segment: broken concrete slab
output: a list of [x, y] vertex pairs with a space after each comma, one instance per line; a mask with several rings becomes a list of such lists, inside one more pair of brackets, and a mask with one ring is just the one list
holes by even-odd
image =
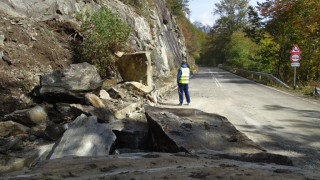
[[93, 116], [88, 117], [83, 114], [78, 117], [75, 121], [70, 124], [69, 127], [60, 140], [56, 142], [51, 152], [47, 158], [50, 159], [62, 158], [66, 156], [104, 156], [109, 155], [110, 150], [112, 145], [116, 139], [116, 137], [107, 124], [98, 123], [97, 118]]
[[249, 139], [235, 128], [226, 118], [216, 114], [210, 114], [194, 109], [165, 109], [147, 106], [145, 109], [147, 118], [155, 147], [156, 151], [167, 152], [177, 152], [182, 151], [191, 153], [195, 153], [198, 151], [202, 151], [206, 149], [210, 150], [239, 153], [258, 153], [263, 152], [263, 149]]

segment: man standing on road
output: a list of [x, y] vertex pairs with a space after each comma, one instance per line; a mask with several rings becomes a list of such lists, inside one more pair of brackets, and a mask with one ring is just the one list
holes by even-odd
[[183, 93], [184, 91], [186, 98], [188, 106], [190, 103], [190, 98], [188, 89], [188, 85], [190, 77], [190, 70], [187, 66], [187, 64], [185, 60], [183, 60], [181, 66], [178, 71], [177, 77], [178, 89], [179, 95], [179, 99], [180, 103], [177, 105], [182, 106], [183, 104]]

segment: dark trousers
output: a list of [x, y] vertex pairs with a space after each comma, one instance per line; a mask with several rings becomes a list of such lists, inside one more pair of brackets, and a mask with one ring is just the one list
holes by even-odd
[[188, 88], [188, 84], [180, 84], [179, 82], [178, 86], [179, 98], [179, 100], [182, 105], [183, 101], [183, 91], [185, 94], [185, 98], [186, 96], [187, 103], [190, 103], [190, 98]]

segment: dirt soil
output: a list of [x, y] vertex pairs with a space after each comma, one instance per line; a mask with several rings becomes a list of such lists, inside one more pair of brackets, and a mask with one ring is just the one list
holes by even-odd
[[40, 76], [48, 72], [66, 67], [74, 61], [73, 56], [73, 49], [74, 37], [78, 29], [77, 25], [66, 21], [61, 21], [58, 17], [45, 21], [40, 21], [32, 19], [15, 18], [0, 12], [0, 35], [4, 36], [4, 39], [0, 46], [0, 52], [4, 53], [0, 61], [0, 117], [13, 111], [18, 109], [22, 109], [30, 105], [31, 101], [27, 94], [30, 92], [35, 85], [39, 85], [40, 81]]

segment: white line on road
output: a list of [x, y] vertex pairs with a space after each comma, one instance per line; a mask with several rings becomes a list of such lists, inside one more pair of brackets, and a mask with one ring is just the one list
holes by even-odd
[[212, 73], [210, 69], [208, 69], [208, 70], [211, 75], [212, 79], [214, 79], [215, 83], [216, 83], [217, 87], [222, 87], [222, 85], [221, 84], [215, 76], [213, 72]]

